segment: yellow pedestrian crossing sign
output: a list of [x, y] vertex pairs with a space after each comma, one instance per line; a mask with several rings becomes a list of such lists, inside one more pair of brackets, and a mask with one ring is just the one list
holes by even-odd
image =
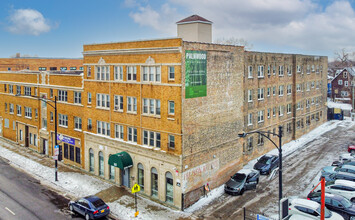
[[140, 191], [140, 186], [138, 184], [134, 184], [134, 186], [132, 188], [132, 193], [136, 193]]

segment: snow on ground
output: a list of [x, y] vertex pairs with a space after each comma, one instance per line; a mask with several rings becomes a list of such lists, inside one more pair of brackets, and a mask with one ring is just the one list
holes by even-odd
[[339, 109], [351, 111], [352, 109], [352, 108], [351, 104], [341, 103], [336, 103], [330, 100], [327, 101], [328, 108], [339, 108]]

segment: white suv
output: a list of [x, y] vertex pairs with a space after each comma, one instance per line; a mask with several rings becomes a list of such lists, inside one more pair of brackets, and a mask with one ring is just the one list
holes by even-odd
[[[336, 194], [342, 196], [348, 199], [352, 202], [354, 203], [355, 201], [355, 182], [346, 180], [335, 180], [335, 182], [329, 185], [327, 184], [326, 188], [325, 186], [325, 190], [327, 193]], [[319, 189], [318, 187], [317, 189]]]
[[[289, 203], [289, 214], [294, 215], [294, 214], [304, 216], [309, 218], [319, 220], [320, 218], [320, 214], [321, 210], [320, 204], [314, 201], [309, 200], [305, 199], [301, 199], [297, 198], [298, 199], [292, 199]], [[344, 220], [344, 218], [338, 214], [330, 211], [325, 207], [325, 219], [330, 220]]]

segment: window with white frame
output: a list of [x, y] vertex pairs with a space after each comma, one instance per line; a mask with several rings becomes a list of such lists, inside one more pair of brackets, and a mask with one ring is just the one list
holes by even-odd
[[260, 123], [264, 121], [264, 110], [260, 110], [262, 111], [258, 111], [258, 123]]
[[267, 96], [269, 97], [271, 94], [271, 88], [269, 86], [267, 89]]
[[279, 96], [283, 96], [284, 94], [284, 85], [280, 85], [279, 88]]
[[314, 105], [315, 101], [314, 96], [311, 100], [311, 104]]
[[279, 67], [279, 76], [284, 76], [284, 67], [285, 66], [281, 65]]
[[9, 106], [9, 113], [12, 114], [14, 113], [14, 104], [10, 103]]
[[300, 73], [301, 71], [301, 66], [299, 65], [297, 65], [297, 73]]
[[20, 116], [21, 116], [22, 113], [22, 109], [21, 105], [17, 105], [16, 108], [17, 106], [17, 115]]
[[301, 109], [301, 102], [298, 102], [297, 105], [297, 109], [296, 107], [297, 110]]
[[[316, 105], [319, 105], [319, 100], [317, 96], [316, 99]], [[349, 95], [348, 92], [347, 95]]]
[[9, 93], [13, 94], [13, 85], [9, 85]]
[[264, 88], [258, 88], [258, 100], [263, 100], [264, 98]]
[[124, 129], [123, 125], [121, 125], [115, 124], [115, 138], [123, 140], [124, 138]]
[[249, 113], [248, 116], [248, 125], [252, 125], [253, 123], [253, 117], [252, 113]]
[[310, 100], [308, 99], [306, 99], [306, 108], [309, 108], [310, 106]]
[[137, 113], [137, 101], [136, 97], [127, 97], [127, 112], [132, 113]]
[[106, 136], [110, 136], [110, 123], [102, 121], [97, 121], [97, 134], [105, 135]]
[[168, 69], [168, 75], [169, 79], [168, 77], [169, 80], [174, 80], [175, 78], [175, 67], [173, 66], [169, 66]]
[[68, 92], [64, 90], [58, 90], [58, 101], [67, 102], [67, 98]]
[[273, 75], [276, 75], [276, 65], [273, 65]]
[[319, 85], [320, 85], [318, 81], [316, 83], [316, 89], [319, 89]]
[[175, 102], [173, 101], [168, 101], [168, 114], [170, 115], [174, 115], [175, 113]]
[[258, 68], [258, 78], [263, 78], [264, 76], [264, 66], [263, 65], [259, 65]]
[[92, 128], [92, 119], [90, 118], [88, 118], [87, 127], [88, 125], [88, 130], [91, 130]]
[[38, 115], [38, 110], [39, 109], [35, 108], [35, 116], [37, 119]]
[[151, 131], [143, 130], [143, 145], [160, 148], [161, 146], [161, 137], [159, 132], [155, 132]]
[[123, 81], [123, 66], [114, 66], [114, 80], [119, 81]]
[[253, 137], [248, 137], [247, 142], [247, 143], [245, 151], [249, 152], [253, 150]]
[[81, 104], [81, 92], [78, 92], [74, 91], [74, 103], [77, 104]]
[[108, 66], [96, 66], [96, 80], [110, 80], [110, 67]]
[[25, 117], [28, 118], [32, 118], [32, 108], [30, 107], [25, 107]]
[[31, 87], [29, 87], [25, 86], [24, 89], [24, 95], [29, 96], [31, 96]]
[[273, 96], [277, 95], [276, 94], [276, 86], [274, 86], [273, 89]]
[[341, 96], [348, 96], [348, 92], [346, 91], [341, 91]]
[[269, 107], [267, 110], [267, 118], [270, 118], [271, 116], [271, 109]]
[[173, 135], [169, 135], [168, 138], [168, 144], [169, 148], [170, 148], [174, 149], [175, 147], [175, 136]]
[[60, 114], [58, 114], [59, 124], [61, 126], [68, 127], [68, 115]]
[[128, 130], [127, 135], [127, 139], [130, 143], [131, 142], [137, 143], [137, 128], [132, 127], [128, 127], [127, 130]]
[[310, 74], [310, 65], [307, 65], [306, 69], [306, 73], [309, 74]]
[[54, 116], [53, 112], [50, 112], [50, 121], [53, 122], [53, 118]]
[[88, 99], [87, 97], [88, 101], [88, 104], [91, 104], [92, 100], [92, 96], [91, 92], [88, 92], [87, 95]]
[[96, 107], [102, 108], [106, 108], [106, 109], [110, 108], [110, 96], [107, 94], [98, 94], [100, 93], [96, 94]]
[[343, 73], [343, 78], [347, 78], [347, 72], [345, 70]]
[[292, 66], [287, 66], [287, 73], [289, 76], [292, 75]]
[[343, 81], [342, 80], [338, 80], [338, 85], [343, 85]]
[[271, 74], [271, 67], [272, 66], [268, 65], [267, 72], [268, 76], [272, 75]]
[[248, 90], [248, 102], [252, 102], [253, 101], [252, 94], [253, 96], [252, 91], [253, 90]]
[[[5, 128], [9, 128], [9, 119], [5, 119], [4, 122], [4, 126]], [[22, 140], [22, 135], [20, 135], [20, 140]], [[21, 130], [20, 129], [20, 134], [23, 134], [21, 132], [23, 131]]]
[[160, 100], [156, 99], [151, 99], [143, 98], [143, 114], [154, 115], [160, 115], [161, 111]]
[[344, 86], [347, 87], [348, 87], [348, 81], [344, 81]]
[[16, 89], [17, 90], [16, 93], [17, 95], [21, 95], [21, 86], [18, 86], [17, 84]]
[[315, 65], [312, 65], [311, 68], [312, 68], [312, 72], [315, 72]]
[[306, 91], [310, 91], [310, 83], [308, 81], [306, 84]]
[[287, 114], [290, 114], [292, 111], [292, 104], [290, 103], [288, 104], [287, 105]]
[[275, 118], [276, 114], [276, 107], [273, 107], [273, 115]]
[[144, 66], [142, 67], [143, 71], [143, 81], [148, 82], [161, 82], [161, 67], [159, 66]]
[[315, 84], [313, 80], [311, 83], [311, 88], [314, 88]]
[[279, 116], [283, 116], [284, 112], [284, 106], [280, 105], [282, 106], [279, 106]]
[[[87, 77], [91, 77], [91, 66], [88, 66], [87, 69]], [[62, 68], [61, 67], [61, 69], [62, 69]]]
[[289, 96], [292, 92], [292, 84], [288, 84], [290, 85], [287, 85], [287, 93]]
[[252, 66], [248, 66], [248, 78], [253, 78], [253, 67]]
[[136, 66], [128, 66], [126, 67], [127, 71], [127, 81], [136, 81], [137, 77], [137, 70]]
[[299, 92], [301, 91], [301, 84], [296, 84], [296, 91]]
[[123, 111], [123, 96], [119, 95], [115, 95], [114, 98], [114, 110], [119, 111]]
[[319, 65], [316, 65], [316, 73], [319, 73]]
[[74, 117], [74, 129], [81, 130], [82, 130], [82, 119], [79, 117]]
[[263, 145], [264, 143], [264, 139], [263, 135], [259, 134], [258, 135], [258, 145]]

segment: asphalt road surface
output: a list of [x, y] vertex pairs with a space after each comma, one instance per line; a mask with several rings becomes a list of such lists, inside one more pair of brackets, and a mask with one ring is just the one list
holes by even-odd
[[46, 187], [40, 184], [40, 182], [27, 174], [9, 165], [6, 161], [7, 160], [0, 157], [0, 220], [42, 220], [77, 219], [84, 219], [79, 216], [75, 216], [71, 214], [67, 207], [68, 199], [52, 191]]

